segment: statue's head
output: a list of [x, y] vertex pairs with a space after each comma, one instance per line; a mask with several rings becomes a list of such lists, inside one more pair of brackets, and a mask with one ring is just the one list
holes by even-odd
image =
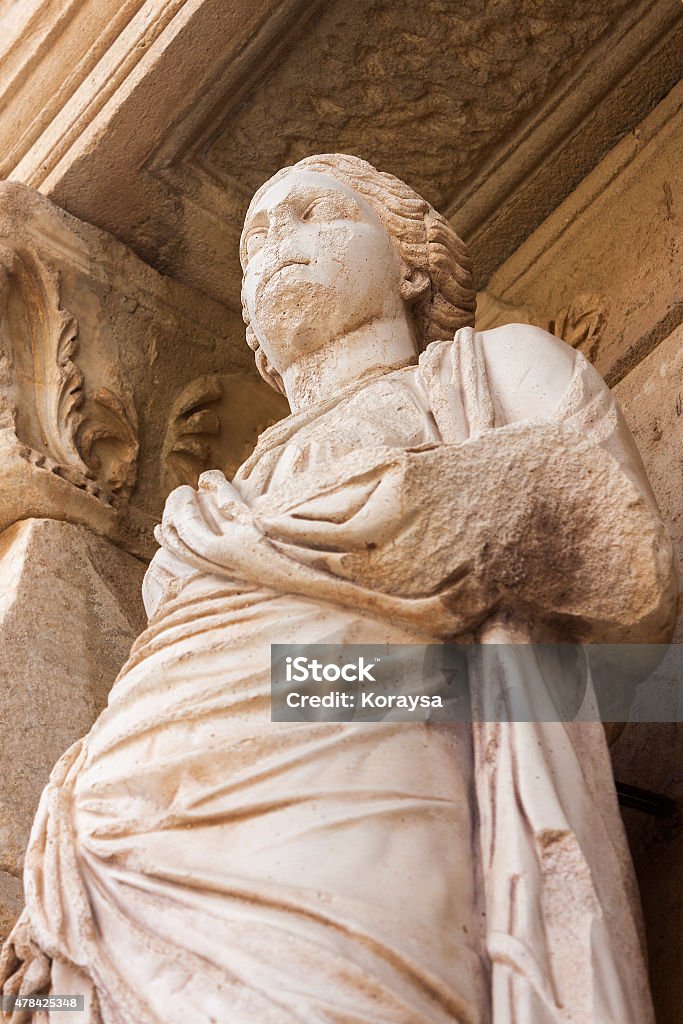
[[461, 327], [474, 324], [475, 292], [469, 253], [447, 220], [403, 182], [356, 157], [337, 153], [308, 157], [278, 172], [257, 191], [247, 211], [240, 247], [243, 274], [242, 303], [248, 341], [255, 354], [259, 372], [275, 389], [283, 391], [281, 372], [305, 353], [312, 352], [375, 318], [393, 314], [398, 303], [405, 311], [415, 340], [415, 358], [431, 341], [450, 338]]

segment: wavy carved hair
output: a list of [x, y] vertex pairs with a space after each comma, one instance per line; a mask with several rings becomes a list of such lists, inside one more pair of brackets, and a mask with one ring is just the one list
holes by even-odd
[[[421, 272], [425, 285], [410, 305], [419, 351], [423, 351], [432, 341], [451, 338], [460, 327], [474, 325], [476, 298], [471, 259], [467, 248], [446, 219], [412, 189], [393, 175], [379, 171], [366, 161], [347, 154], [323, 154], [304, 158], [292, 166], [283, 168], [259, 188], [252, 200], [247, 215], [266, 189], [293, 170], [303, 170], [321, 173], [338, 179], [363, 197], [372, 207], [394, 241], [402, 259], [411, 271]], [[267, 360], [250, 325], [244, 301], [242, 309], [247, 329], [247, 342], [254, 352], [257, 368], [266, 381], [278, 391], [284, 392], [281, 377]], [[247, 261], [243, 242], [240, 252], [243, 269]]]

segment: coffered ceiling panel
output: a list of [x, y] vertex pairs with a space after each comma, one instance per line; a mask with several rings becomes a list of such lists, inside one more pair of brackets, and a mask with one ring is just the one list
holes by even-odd
[[[366, 0], [133, 0], [126, 24], [92, 70], [73, 82], [68, 100], [43, 133], [26, 132], [8, 176], [34, 186], [80, 218], [109, 230], [151, 264], [238, 311], [240, 306], [239, 230], [250, 195], [277, 168], [317, 151], [352, 152], [405, 179], [449, 217], [472, 249], [480, 285], [549, 215], [625, 133], [633, 129], [680, 79], [683, 48], [683, 8], [678, 0]], [[11, 138], [0, 139], [8, 153], [23, 127], [17, 108]], [[60, 78], [52, 62], [42, 75], [43, 91]]]
[[445, 0], [344, 0], [328, 4], [291, 45], [282, 60], [220, 124], [204, 147], [205, 160], [217, 175], [227, 175], [251, 193], [278, 168], [315, 152], [341, 151], [357, 154], [407, 180], [438, 208], [447, 209], [457, 188], [469, 179], [502, 139], [519, 128], [529, 113], [580, 60], [586, 51], [630, 5], [630, 0], [464, 0], [456, 3]]

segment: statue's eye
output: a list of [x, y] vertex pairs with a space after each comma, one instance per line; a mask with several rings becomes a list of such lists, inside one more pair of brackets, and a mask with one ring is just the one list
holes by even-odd
[[268, 232], [266, 227], [255, 227], [250, 230], [245, 239], [245, 247], [247, 259], [251, 259], [262, 247], [267, 237]]
[[337, 196], [322, 196], [312, 201], [301, 216], [301, 221], [328, 221], [339, 219], [348, 218], [352, 216], [352, 212], [349, 204], [343, 195]]

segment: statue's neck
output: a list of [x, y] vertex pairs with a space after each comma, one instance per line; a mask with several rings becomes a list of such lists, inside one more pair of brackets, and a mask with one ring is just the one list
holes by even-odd
[[342, 389], [377, 371], [388, 371], [417, 362], [417, 348], [410, 326], [404, 316], [375, 319], [346, 334], [330, 339], [324, 347], [303, 357], [283, 372], [283, 382], [292, 412], [298, 412], [312, 405], [316, 405], [331, 399]]

